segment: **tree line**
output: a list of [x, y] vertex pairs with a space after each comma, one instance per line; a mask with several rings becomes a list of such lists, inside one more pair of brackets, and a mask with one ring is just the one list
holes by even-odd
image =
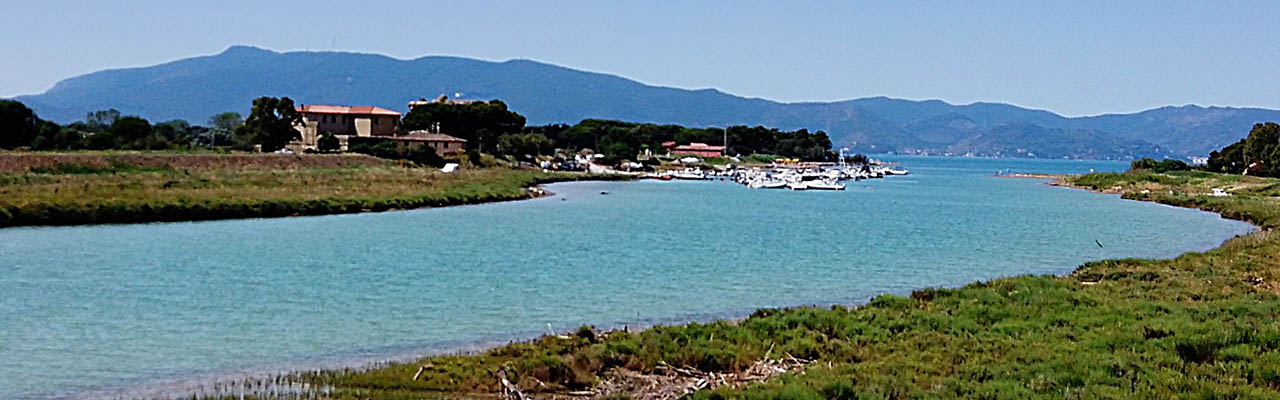
[[1211, 152], [1207, 161], [1206, 170], [1216, 172], [1237, 174], [1246, 173], [1257, 176], [1280, 177], [1280, 125], [1273, 122], [1255, 124], [1248, 135], [1244, 138], [1218, 151]]
[[[419, 130], [441, 132], [467, 140], [467, 155], [475, 159], [482, 153], [525, 159], [552, 154], [557, 150], [576, 151], [591, 149], [610, 162], [633, 159], [646, 151], [656, 154], [664, 153], [663, 142], [674, 142], [679, 145], [700, 142], [714, 145], [728, 139], [727, 155], [765, 154], [807, 160], [825, 161], [835, 159], [830, 138], [824, 131], [810, 132], [805, 129], [786, 131], [760, 126], [733, 126], [725, 128], [691, 128], [669, 124], [665, 125], [594, 119], [584, 120], [574, 125], [560, 124], [527, 126], [525, 117], [511, 110], [500, 100], [461, 103], [437, 102], [414, 106], [400, 122], [399, 131], [403, 133]], [[246, 150], [276, 151], [300, 137], [293, 126], [303, 120], [290, 97], [262, 97], [254, 100], [248, 118], [232, 111], [212, 116], [205, 127], [176, 119], [155, 124], [136, 116], [124, 116], [115, 109], [88, 113], [83, 120], [64, 125], [42, 120], [29, 108], [17, 101], [0, 100], [0, 148], [11, 149], [23, 147], [38, 150], [114, 149], [143, 150], [183, 149], [198, 147], [216, 147]], [[424, 154], [403, 154], [385, 145], [379, 148], [360, 146], [350, 150], [383, 156], [439, 162], [437, 158]], [[323, 133], [317, 146], [323, 151], [336, 151], [338, 141], [332, 134]]]
[[235, 112], [225, 112], [210, 117], [204, 126], [177, 119], [156, 123], [137, 116], [127, 116], [114, 109], [96, 111], [87, 113], [84, 119], [64, 125], [40, 119], [36, 113], [21, 102], [10, 100], [0, 100], [0, 149], [29, 148], [35, 150], [176, 150], [203, 147], [213, 147], [250, 150], [261, 144], [264, 151], [275, 151], [297, 136], [291, 123], [302, 120], [288, 99], [262, 98], [254, 101], [253, 111], [247, 120]]
[[527, 126], [525, 117], [508, 109], [505, 103], [498, 100], [463, 103], [437, 102], [416, 106], [402, 119], [401, 126], [402, 131], [435, 130], [467, 140], [467, 151], [525, 158], [551, 154], [557, 149], [577, 151], [587, 149], [603, 155], [608, 162], [631, 159], [647, 150], [656, 154], [664, 153], [663, 142], [682, 144], [697, 142], [717, 145], [728, 139], [727, 155], [767, 154], [807, 160], [824, 161], [835, 159], [830, 138], [822, 131], [812, 133], [805, 129], [786, 131], [763, 127], [733, 126], [726, 128], [691, 128], [669, 124], [665, 125], [594, 119], [584, 120], [574, 125], [558, 124]]

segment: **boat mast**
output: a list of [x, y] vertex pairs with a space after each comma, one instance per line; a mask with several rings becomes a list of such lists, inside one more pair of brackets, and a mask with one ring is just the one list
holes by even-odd
[[727, 132], [729, 128], [727, 124], [723, 131], [723, 145], [724, 149], [722, 155], [727, 156], [728, 156], [727, 151], [728, 151], [727, 146]]

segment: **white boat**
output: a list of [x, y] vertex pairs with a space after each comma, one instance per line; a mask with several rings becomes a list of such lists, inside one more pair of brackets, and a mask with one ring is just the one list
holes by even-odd
[[803, 181], [797, 181], [795, 182], [791, 182], [786, 184], [787, 188], [793, 190], [805, 190], [808, 188], [808, 184]]
[[887, 175], [908, 175], [909, 171], [905, 169], [897, 168], [889, 168], [882, 171]]
[[677, 172], [671, 175], [676, 179], [685, 180], [704, 180], [707, 178], [702, 173], [692, 172]]
[[757, 179], [749, 182], [747, 186], [752, 189], [778, 189], [786, 187], [786, 182], [770, 179]]
[[818, 180], [816, 181], [811, 181], [806, 183], [806, 188], [816, 190], [845, 190], [845, 185], [838, 182], [834, 180]]

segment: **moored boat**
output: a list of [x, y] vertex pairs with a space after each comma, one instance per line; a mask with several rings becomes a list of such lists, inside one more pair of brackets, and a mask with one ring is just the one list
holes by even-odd
[[811, 181], [806, 183], [806, 189], [821, 190], [845, 190], [845, 185], [834, 180], [818, 180], [816, 181]]

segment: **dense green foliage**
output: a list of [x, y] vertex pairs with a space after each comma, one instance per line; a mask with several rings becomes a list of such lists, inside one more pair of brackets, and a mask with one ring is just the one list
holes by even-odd
[[505, 135], [499, 138], [498, 150], [500, 154], [510, 155], [519, 158], [531, 158], [538, 155], [549, 154], [553, 153], [555, 149], [555, 144], [548, 138], [544, 135], [539, 133], [522, 133], [518, 134]]
[[64, 125], [42, 120], [22, 103], [0, 99], [0, 149], [29, 148], [33, 150], [104, 150], [108, 149], [129, 150], [189, 149], [196, 147], [233, 147], [239, 149], [251, 149], [256, 142], [254, 137], [236, 137], [234, 130], [243, 124], [238, 113], [221, 113], [210, 118], [211, 128], [193, 125], [183, 120], [174, 120], [153, 124], [136, 116], [124, 116], [116, 109], [88, 112], [83, 120]]
[[339, 139], [333, 134], [329, 132], [325, 132], [317, 138], [317, 150], [323, 153], [332, 153], [340, 151], [341, 143]]
[[244, 120], [240, 114], [235, 112], [223, 112], [210, 117], [208, 122], [209, 126], [207, 135], [200, 136], [200, 144], [205, 146], [214, 147], [221, 145], [225, 146], [233, 143], [235, 130], [238, 127], [243, 124]]
[[629, 159], [647, 149], [656, 154], [666, 153], [662, 146], [665, 141], [686, 144], [695, 142], [718, 144], [725, 140], [726, 130], [728, 143], [726, 154], [733, 155], [767, 154], [811, 160], [834, 160], [835, 154], [830, 151], [831, 141], [825, 132], [811, 133], [807, 130], [787, 131], [762, 127], [731, 126], [727, 128], [688, 128], [675, 125], [662, 125], [616, 121], [588, 119], [570, 127], [559, 125], [530, 128], [528, 132], [543, 134], [552, 140], [557, 148], [579, 149], [591, 148], [604, 155], [610, 160]]
[[39, 134], [41, 121], [37, 118], [34, 112], [20, 102], [8, 100], [0, 100], [0, 149], [11, 149], [23, 146], [29, 146]]
[[1136, 170], [1149, 170], [1158, 173], [1189, 170], [1192, 168], [1187, 163], [1179, 160], [1165, 159], [1160, 161], [1150, 158], [1142, 158], [1131, 162], [1131, 169]]
[[1280, 177], [1280, 125], [1273, 122], [1255, 124], [1247, 137], [1218, 151], [1211, 152], [1208, 160], [1207, 169], [1214, 172], [1229, 173], [1244, 173], [1247, 169], [1250, 175]]
[[443, 132], [467, 140], [467, 148], [483, 152], [496, 153], [498, 142], [497, 138], [502, 135], [519, 133], [527, 121], [524, 116], [508, 110], [506, 104], [498, 100], [460, 103], [454, 103], [442, 101], [415, 106], [404, 117], [401, 122], [401, 129], [406, 132], [425, 130]]
[[[525, 117], [508, 110], [503, 102], [495, 100], [487, 102], [452, 103], [448, 102], [433, 102], [414, 107], [401, 122], [402, 130], [438, 130], [468, 140], [468, 150], [525, 158], [538, 155], [549, 155], [556, 149], [575, 151], [589, 149], [601, 154], [610, 162], [634, 158], [646, 150], [658, 154], [664, 153], [663, 142], [720, 144], [726, 139], [726, 128], [688, 128], [676, 125], [663, 125], [592, 119], [584, 120], [575, 125], [558, 124], [539, 126], [525, 126]], [[812, 160], [833, 160], [836, 155], [830, 151], [832, 142], [825, 132], [811, 133], [807, 130], [785, 131], [762, 127], [731, 126], [727, 128], [728, 147], [726, 153], [732, 155], [768, 154]]]
[[283, 148], [291, 141], [300, 139], [300, 135], [294, 126], [301, 123], [303, 118], [290, 98], [262, 97], [255, 99], [249, 116], [242, 125], [236, 128], [236, 136], [246, 138], [251, 138], [252, 142], [261, 145], [261, 150], [267, 152], [277, 151]]
[[380, 158], [396, 160], [404, 160], [412, 162], [418, 165], [438, 167], [443, 166], [445, 162], [431, 147], [425, 145], [413, 147], [399, 145], [393, 142], [385, 141], [379, 141], [373, 144], [363, 143], [358, 143], [350, 144], [349, 148], [349, 152], [365, 154]]
[[[608, 371], [619, 368], [653, 374], [662, 363], [711, 371], [739, 371], [761, 358], [788, 355], [814, 360], [804, 372], [741, 388], [720, 388], [693, 393], [694, 399], [1027, 398], [1276, 398], [1280, 389], [1280, 291], [1280, 238], [1267, 230], [1236, 239], [1211, 252], [1187, 254], [1172, 260], [1117, 260], [1088, 263], [1069, 276], [1025, 276], [975, 283], [956, 289], [921, 289], [906, 296], [878, 295], [865, 306], [760, 310], [742, 322], [716, 322], [657, 327], [636, 333], [615, 332], [598, 339], [592, 335], [550, 336], [469, 356], [443, 356], [361, 372], [325, 372], [308, 376], [312, 382], [335, 386], [335, 398], [395, 399], [484, 396], [499, 390], [494, 373], [505, 366], [507, 376], [526, 391], [559, 393], [590, 388], [614, 375]], [[1070, 184], [1099, 188], [1122, 188], [1126, 196], [1205, 208], [1271, 228], [1280, 226], [1280, 180], [1189, 171], [1166, 174], [1141, 171], [1125, 174], [1098, 174], [1069, 179]], [[1212, 187], [1233, 187], [1233, 197], [1205, 196]], [[431, 365], [418, 380], [411, 380], [421, 365]]]

